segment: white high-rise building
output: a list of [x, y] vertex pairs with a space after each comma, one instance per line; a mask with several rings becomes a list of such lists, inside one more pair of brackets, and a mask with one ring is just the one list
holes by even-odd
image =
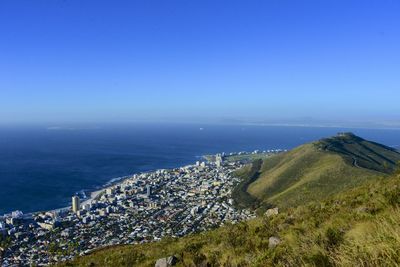
[[14, 218], [21, 218], [23, 216], [23, 212], [18, 210], [15, 210], [17, 211], [13, 211], [11, 214], [11, 217]]
[[147, 185], [146, 188], [147, 189], [146, 196], [149, 197], [150, 197], [151, 193], [151, 186], [149, 185]]
[[77, 196], [73, 196], [72, 199], [72, 211], [76, 213], [77, 212], [80, 210], [80, 198]]
[[217, 167], [221, 167], [223, 164], [223, 156], [221, 154], [217, 154], [215, 160], [216, 165]]
[[91, 204], [84, 204], [82, 207], [83, 210], [89, 211], [91, 208]]

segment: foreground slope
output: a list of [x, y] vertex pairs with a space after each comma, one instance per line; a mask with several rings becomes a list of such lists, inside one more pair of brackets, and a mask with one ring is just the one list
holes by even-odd
[[397, 163], [400, 159], [400, 155], [396, 150], [373, 142], [367, 141], [350, 133], [345, 133], [334, 137], [303, 145], [286, 153], [274, 156], [263, 161], [256, 178], [246, 185], [242, 187], [242, 191], [246, 191], [253, 199], [265, 205], [272, 204], [281, 207], [287, 207], [321, 199], [327, 196], [355, 186], [369, 179], [393, 172]]
[[[256, 219], [234, 225], [228, 225], [215, 230], [178, 239], [166, 239], [160, 242], [130, 246], [120, 246], [103, 249], [68, 263], [61, 266], [153, 266], [158, 258], [174, 255], [179, 259], [178, 266], [398, 266], [400, 262], [400, 206], [400, 175], [394, 175], [368, 181], [361, 185], [326, 199], [320, 202], [313, 202], [293, 208], [289, 208], [278, 215], [271, 217], [262, 216]], [[276, 247], [271, 249], [268, 245], [269, 238], [274, 236], [279, 238], [282, 242]]]

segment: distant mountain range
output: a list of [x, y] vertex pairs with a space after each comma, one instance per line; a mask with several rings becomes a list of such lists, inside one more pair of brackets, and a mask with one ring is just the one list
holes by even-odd
[[248, 117], [246, 118], [230, 118], [226, 117], [224, 118], [214, 118], [214, 121], [212, 120], [200, 119], [200, 121], [205, 121], [214, 122], [225, 124], [250, 125], [263, 126], [282, 126], [305, 127], [309, 127], [348, 128], [355, 128], [378, 129], [400, 129], [400, 122], [397, 118], [391, 117], [384, 118], [362, 119], [352, 118], [354, 119], [331, 119], [311, 117], [290, 117], [274, 118], [266, 119], [264, 118], [260, 119]]

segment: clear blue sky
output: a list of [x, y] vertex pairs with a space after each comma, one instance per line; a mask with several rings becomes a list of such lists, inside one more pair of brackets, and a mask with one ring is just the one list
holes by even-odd
[[309, 117], [320, 119], [397, 120], [400, 115], [400, 0], [377, 0], [287, 1], [283, 0], [243, 1], [202, 0], [166, 1], [138, 0], [134, 1], [66, 0], [1, 0], [0, 5], [0, 122], [63, 122], [151, 120], [242, 119], [271, 119]]

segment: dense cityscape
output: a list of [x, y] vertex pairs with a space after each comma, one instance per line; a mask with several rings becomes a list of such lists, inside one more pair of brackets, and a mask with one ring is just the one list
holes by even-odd
[[[219, 154], [214, 157], [212, 162], [200, 162], [179, 168], [137, 174], [119, 183], [93, 193], [91, 198], [80, 203], [79, 196], [72, 196], [72, 207], [51, 211], [24, 215], [20, 210], [0, 217], [0, 234], [2, 242], [0, 249], [2, 266], [29, 265], [34, 264], [40, 266], [51, 264], [72, 259], [78, 255], [84, 255], [97, 248], [119, 244], [132, 244], [159, 240], [165, 237], [179, 237], [192, 233], [209, 229], [220, 226], [226, 223], [234, 223], [254, 217], [253, 213], [248, 210], [240, 210], [235, 208], [231, 194], [234, 187], [240, 180], [233, 173], [244, 165], [242, 161], [224, 161], [224, 154]], [[239, 156], [243, 153], [233, 154], [229, 156]], [[257, 150], [251, 154], [258, 154]]]

